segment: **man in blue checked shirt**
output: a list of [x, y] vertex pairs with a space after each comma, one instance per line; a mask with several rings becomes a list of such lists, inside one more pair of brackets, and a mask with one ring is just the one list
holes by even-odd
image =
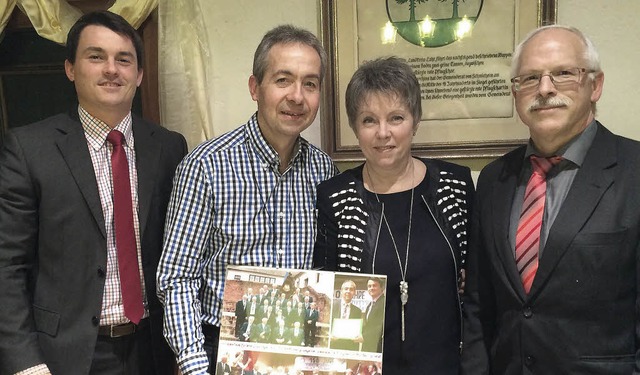
[[182, 374], [206, 374], [211, 363], [215, 368], [226, 266], [230, 264], [302, 269], [310, 268], [315, 237], [315, 205], [317, 184], [338, 172], [329, 156], [299, 136], [315, 119], [319, 105], [320, 88], [327, 59], [326, 54], [317, 38], [308, 31], [287, 25], [274, 28], [264, 36], [255, 53], [249, 91], [258, 108], [248, 122], [237, 129], [200, 145], [186, 157], [178, 168], [167, 216], [165, 242], [157, 277], [159, 298], [164, 302], [166, 315], [164, 327], [165, 337], [176, 354]]

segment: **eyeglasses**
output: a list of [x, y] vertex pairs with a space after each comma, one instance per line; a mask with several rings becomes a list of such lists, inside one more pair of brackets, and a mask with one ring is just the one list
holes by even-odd
[[512, 78], [511, 81], [513, 84], [515, 91], [524, 91], [534, 89], [538, 87], [543, 76], [548, 76], [557, 89], [567, 85], [580, 82], [583, 74], [586, 73], [592, 73], [596, 71], [592, 70], [589, 70], [585, 68], [576, 68], [563, 69], [547, 73], [548, 74], [534, 73], [524, 74]]

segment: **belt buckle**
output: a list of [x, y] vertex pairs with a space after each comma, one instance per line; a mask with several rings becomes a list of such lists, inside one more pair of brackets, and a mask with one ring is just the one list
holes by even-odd
[[117, 336], [114, 332], [114, 327], [116, 327], [116, 325], [110, 325], [110, 328], [109, 337], [113, 338], [118, 337], [120, 336], [118, 334]]
[[[110, 337], [112, 338], [116, 338], [126, 336], [135, 333], [136, 329], [136, 328], [135, 324], [131, 323], [124, 323], [126, 324], [116, 325], [111, 325], [110, 328]], [[128, 329], [130, 324], [131, 326], [131, 332], [124, 332], [120, 334], [119, 334], [113, 330], [115, 329], [121, 328], [125, 329]]]

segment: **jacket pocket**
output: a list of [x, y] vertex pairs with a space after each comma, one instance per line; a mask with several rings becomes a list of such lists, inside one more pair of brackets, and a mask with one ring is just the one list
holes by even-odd
[[51, 336], [56, 336], [58, 331], [59, 326], [60, 316], [58, 313], [48, 310], [39, 306], [34, 305], [33, 310], [34, 318], [36, 329], [39, 332], [45, 333]]
[[596, 356], [581, 356], [577, 362], [575, 362], [570, 371], [570, 373], [585, 375], [597, 375], [601, 374], [616, 375], [627, 375], [633, 373], [635, 366], [635, 354], [630, 354], [628, 355], [618, 355]]
[[625, 228], [615, 232], [589, 233], [581, 233], [576, 236], [573, 242], [573, 245], [581, 247], [590, 247], [613, 246], [622, 242], [625, 238], [629, 229]]
[[593, 356], [581, 356], [579, 360], [590, 362], [626, 362], [635, 363], [635, 354], [627, 354], [625, 355], [615, 355]]

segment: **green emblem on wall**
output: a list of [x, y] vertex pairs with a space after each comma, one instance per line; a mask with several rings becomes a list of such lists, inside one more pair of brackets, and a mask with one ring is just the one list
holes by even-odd
[[483, 0], [386, 0], [387, 12], [390, 23], [387, 27], [393, 27], [402, 38], [415, 45], [428, 48], [444, 46], [455, 42], [471, 34], [473, 27], [478, 19], [482, 8]]

